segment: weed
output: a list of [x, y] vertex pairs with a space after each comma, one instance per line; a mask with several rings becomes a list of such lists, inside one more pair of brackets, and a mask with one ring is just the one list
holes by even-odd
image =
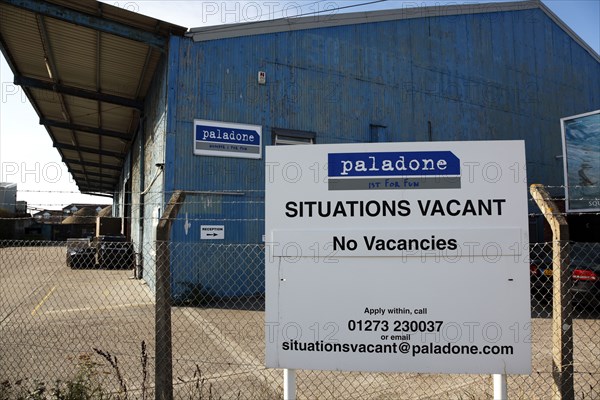
[[93, 361], [91, 353], [82, 353], [77, 358], [77, 372], [71, 380], [63, 382], [59, 380], [50, 388], [45, 382], [36, 380], [30, 381], [26, 379], [17, 380], [13, 384], [6, 380], [0, 384], [0, 400], [100, 400], [107, 400], [111, 398], [102, 388], [97, 379], [98, 372], [97, 371], [98, 364]]
[[119, 368], [118, 361], [117, 357], [110, 354], [110, 353], [94, 348], [93, 349], [95, 352], [106, 360], [112, 367], [116, 377], [119, 384], [120, 392], [123, 396], [118, 398], [122, 400], [127, 400], [128, 394], [126, 384]]
[[177, 378], [184, 386], [188, 388], [188, 392], [183, 396], [187, 396], [186, 398], [190, 400], [222, 400], [222, 396], [217, 396], [213, 391], [213, 386], [211, 382], [206, 386], [207, 380], [203, 377], [199, 366], [196, 364], [196, 369], [193, 376], [191, 380], [185, 380], [181, 378]]
[[[0, 400], [127, 400], [129, 396], [126, 382], [123, 377], [117, 357], [108, 352], [93, 348], [94, 353], [83, 353], [71, 359], [77, 363], [76, 373], [72, 379], [61, 381], [56, 381], [52, 386], [42, 381], [23, 379], [14, 382], [4, 381], [0, 382]], [[188, 380], [177, 378], [183, 385], [183, 394], [179, 397], [191, 400], [222, 400], [223, 397], [218, 394], [214, 386], [202, 375], [201, 368], [197, 365], [192, 378]], [[111, 366], [113, 375], [117, 380], [119, 387], [117, 393], [109, 391], [102, 387], [100, 377], [104, 372], [100, 369], [103, 365], [94, 360], [94, 356], [99, 356]], [[148, 400], [148, 357], [146, 343], [142, 342], [140, 359], [142, 371], [141, 400]], [[237, 400], [241, 398], [242, 391], [237, 391]], [[137, 398], [135, 394], [130, 395]]]

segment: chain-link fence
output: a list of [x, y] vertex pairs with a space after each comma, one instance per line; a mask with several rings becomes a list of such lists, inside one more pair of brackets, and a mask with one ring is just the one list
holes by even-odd
[[[139, 259], [127, 242], [77, 240], [66, 242], [0, 241], [0, 399], [25, 398], [32, 393], [59, 399], [57, 393], [94, 393], [103, 398], [149, 399], [154, 397], [155, 351], [165, 340], [161, 332], [155, 333], [156, 303], [153, 287], [137, 277], [135, 266]], [[170, 260], [173, 391], [176, 399], [273, 399], [282, 397], [282, 371], [264, 368], [264, 246], [256, 244], [236, 245], [161, 243], [151, 250], [159, 254], [168, 250]], [[492, 377], [482, 375], [394, 374], [297, 371], [298, 399], [476, 399], [492, 397]], [[568, 250], [568, 278], [564, 283], [572, 301], [564, 310], [569, 310], [568, 320], [572, 321], [572, 372], [575, 399], [600, 399], [600, 244], [566, 242], [560, 244]], [[508, 390], [510, 398], [545, 399], [551, 397], [553, 382], [553, 320], [558, 314], [553, 311], [553, 243], [531, 244], [531, 338], [533, 348], [532, 373], [526, 376], [508, 376]], [[146, 272], [145, 279], [154, 278]]]

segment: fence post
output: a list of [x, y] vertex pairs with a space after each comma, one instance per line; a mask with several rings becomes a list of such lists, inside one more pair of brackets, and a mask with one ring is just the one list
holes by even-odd
[[553, 353], [553, 400], [570, 400], [574, 398], [573, 374], [573, 335], [572, 312], [569, 269], [569, 238], [568, 225], [566, 220], [550, 197], [543, 185], [535, 184], [530, 186], [530, 193], [551, 227], [553, 235], [553, 263], [552, 267], [553, 273], [553, 319], [552, 323]]
[[185, 192], [177, 191], [172, 195], [158, 224], [156, 234], [156, 295], [155, 318], [155, 400], [173, 400], [173, 394], [172, 345], [171, 318], [171, 293], [170, 270], [170, 257], [169, 244], [171, 227], [181, 205], [185, 199]]

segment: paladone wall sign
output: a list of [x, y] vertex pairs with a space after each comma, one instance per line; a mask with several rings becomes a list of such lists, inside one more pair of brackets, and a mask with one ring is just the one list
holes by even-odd
[[262, 126], [248, 125], [234, 123], [202, 120], [196, 119], [194, 122], [194, 155], [202, 155], [228, 157], [260, 159], [262, 156]]
[[266, 366], [277, 368], [365, 371], [455, 373], [529, 373], [531, 364], [528, 237], [528, 216], [524, 141], [481, 141], [477, 142], [452, 142], [357, 144], [266, 147]]

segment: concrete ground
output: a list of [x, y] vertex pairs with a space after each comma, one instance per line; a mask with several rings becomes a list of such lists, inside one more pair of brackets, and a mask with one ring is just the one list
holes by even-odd
[[[144, 282], [132, 278], [132, 271], [84, 269], [73, 270], [67, 267], [65, 260], [66, 247], [0, 247], [0, 382], [15, 382], [22, 379], [43, 381], [50, 385], [57, 380], [68, 380], [86, 371], [110, 390], [118, 391], [114, 360], [127, 387], [129, 398], [142, 398], [144, 393], [151, 396], [154, 376], [154, 299]], [[175, 394], [177, 398], [268, 399], [280, 398], [282, 393], [282, 371], [264, 368], [264, 314], [258, 306], [244, 309], [174, 307], [172, 314]], [[298, 399], [475, 399], [492, 397], [492, 380], [490, 376], [476, 375], [386, 374], [298, 371]], [[534, 310], [533, 327], [533, 372], [530, 376], [509, 376], [509, 393], [514, 399], [549, 399], [552, 379], [551, 332], [551, 318], [547, 308]], [[576, 399], [600, 398], [600, 319], [593, 313], [582, 314], [574, 322], [575, 343]], [[147, 364], [142, 361], [142, 342], [146, 344]], [[106, 357], [114, 361], [112, 367]]]

